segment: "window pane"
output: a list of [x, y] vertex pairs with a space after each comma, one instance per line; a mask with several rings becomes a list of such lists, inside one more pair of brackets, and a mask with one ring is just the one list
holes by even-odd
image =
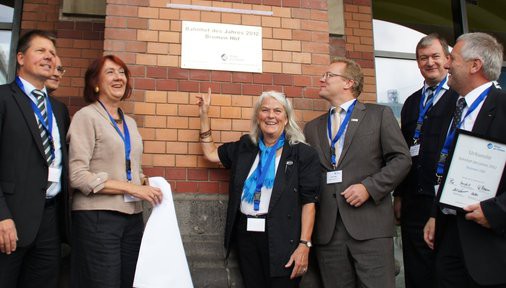
[[375, 61], [377, 85], [377, 102], [391, 106], [396, 117], [399, 118], [402, 105], [407, 97], [417, 90], [421, 88], [424, 80], [419, 71], [417, 64], [415, 60], [407, 60], [375, 57]]
[[373, 20], [374, 46], [374, 50], [397, 52], [410, 53], [414, 54], [417, 42], [426, 35], [410, 28], [406, 27], [390, 22], [374, 19]]
[[11, 31], [0, 31], [0, 84], [5, 84], [7, 79], [9, 63], [9, 54], [11, 42]]
[[0, 3], [0, 22], [8, 23], [12, 23], [13, 21], [14, 10], [13, 7], [5, 6], [7, 5], [1, 5]]

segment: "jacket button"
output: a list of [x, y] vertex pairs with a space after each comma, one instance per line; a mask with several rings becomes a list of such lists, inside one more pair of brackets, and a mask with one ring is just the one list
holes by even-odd
[[288, 219], [291, 219], [291, 215], [289, 213], [287, 216]]
[[294, 240], [290, 240], [290, 244], [293, 244], [294, 242]]
[[419, 193], [422, 193], [423, 191], [423, 187], [419, 187], [418, 190]]

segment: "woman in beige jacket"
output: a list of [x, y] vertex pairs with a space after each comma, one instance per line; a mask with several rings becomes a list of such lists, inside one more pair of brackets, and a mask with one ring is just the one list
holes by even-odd
[[135, 120], [124, 114], [120, 108], [120, 102], [130, 96], [131, 88], [128, 69], [122, 60], [110, 54], [97, 59], [88, 67], [85, 77], [84, 99], [91, 103], [77, 112], [74, 116], [67, 137], [69, 144], [69, 165], [71, 186], [77, 190], [73, 196], [72, 218], [73, 224], [72, 232], [73, 244], [71, 270], [71, 287], [132, 287], [136, 264], [143, 231], [142, 199], [155, 205], [161, 202], [162, 194], [159, 189], [144, 185], [147, 178], [142, 174], [141, 161], [143, 145]]

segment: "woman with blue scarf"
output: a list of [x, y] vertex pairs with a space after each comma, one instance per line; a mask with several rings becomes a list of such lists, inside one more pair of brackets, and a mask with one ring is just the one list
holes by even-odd
[[208, 116], [211, 94], [210, 88], [208, 94], [197, 96], [201, 122], [200, 141], [205, 156], [210, 162], [220, 163], [226, 168], [230, 169], [229, 199], [225, 232], [225, 246], [228, 254], [233, 246], [237, 251], [239, 266], [246, 288], [265, 288], [298, 287], [302, 275], [307, 271], [311, 239], [315, 215], [315, 204], [318, 200], [320, 180], [319, 158], [315, 150], [304, 143], [305, 138], [295, 121], [293, 108], [283, 93], [273, 91], [265, 92], [260, 96], [253, 109], [252, 128], [249, 134], [243, 136], [236, 142], [225, 143], [218, 147], [214, 144]]

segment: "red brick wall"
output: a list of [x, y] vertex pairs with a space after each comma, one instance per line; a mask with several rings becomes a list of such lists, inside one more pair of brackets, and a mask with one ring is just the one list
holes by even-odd
[[[264, 16], [172, 9], [166, 8], [166, 4], [174, 1], [166, 0], [107, 0], [106, 21], [74, 19], [60, 16], [60, 0], [24, 0], [22, 29], [38, 28], [54, 31], [58, 37], [57, 48], [67, 72], [57, 96], [65, 102], [73, 112], [84, 105], [81, 99], [84, 73], [91, 60], [104, 53], [119, 55], [131, 68], [134, 91], [133, 96], [124, 106], [125, 110], [136, 117], [144, 142], [144, 152], [143, 163], [146, 174], [167, 177], [175, 192], [223, 193], [227, 191], [228, 172], [206, 161], [203, 157], [198, 140], [199, 124], [198, 111], [194, 98], [195, 94], [207, 91], [207, 86], [213, 89], [212, 108], [210, 113], [213, 138], [218, 142], [234, 141], [249, 130], [253, 102], [262, 91], [273, 90], [283, 91], [292, 101], [301, 125], [327, 110], [327, 103], [318, 97], [319, 78], [329, 62], [329, 55], [347, 56], [359, 62], [365, 70], [366, 80], [362, 101], [376, 101], [372, 35], [371, 0], [344, 0], [345, 36], [329, 38], [326, 0], [243, 0], [201, 1], [181, 0], [176, 3], [272, 11], [274, 16]], [[263, 74], [251, 73], [183, 69], [179, 68], [181, 51], [181, 24], [183, 20], [261, 26], [263, 34]]]
[[372, 32], [372, 5], [371, 0], [344, 0], [345, 34], [345, 45], [346, 57], [350, 58], [358, 62], [361, 66], [364, 72], [365, 78], [365, 83], [363, 91], [360, 97], [360, 101], [372, 102], [376, 102], [376, 91], [374, 63], [373, 30]]
[[[300, 1], [262, 1], [236, 1], [203, 1], [187, 3], [191, 4], [243, 9], [259, 9], [273, 12], [273, 16], [264, 16], [172, 9], [166, 8], [167, 0], [149, 0], [149, 7], [145, 3], [123, 4], [108, 0], [105, 28], [105, 52], [119, 55], [134, 72], [133, 81], [135, 92], [132, 103], [128, 107], [137, 117], [145, 145], [143, 163], [148, 174], [161, 174], [171, 181], [174, 190], [178, 192], [222, 193], [227, 191], [227, 172], [203, 159], [198, 137], [199, 129], [198, 108], [195, 104], [195, 94], [207, 91], [209, 85], [213, 92], [213, 106], [210, 114], [214, 140], [220, 142], [237, 140], [242, 134], [248, 131], [252, 112], [251, 108], [257, 96], [263, 91], [274, 89], [285, 92], [292, 100], [297, 111], [297, 117], [302, 121], [309, 121], [326, 109], [326, 103], [318, 98], [318, 84], [319, 76], [329, 61], [329, 45], [326, 0]], [[263, 38], [263, 74], [250, 73], [179, 69], [181, 54], [181, 24], [183, 20], [262, 26]]]

